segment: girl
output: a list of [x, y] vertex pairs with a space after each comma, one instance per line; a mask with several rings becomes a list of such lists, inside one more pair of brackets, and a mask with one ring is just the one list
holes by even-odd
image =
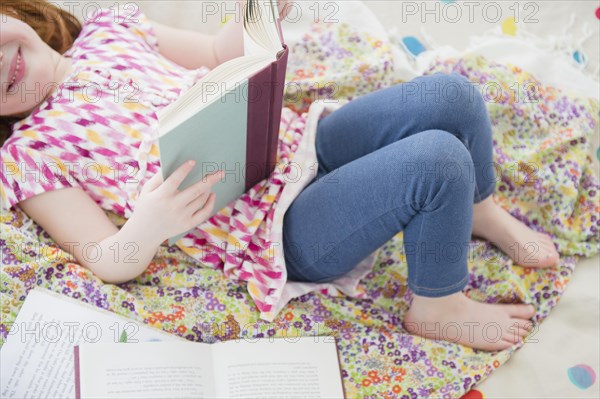
[[[215, 202], [210, 187], [223, 176], [218, 171], [183, 191], [176, 190], [194, 165], [185, 162], [172, 176], [162, 182], [158, 161], [142, 136], [155, 134], [155, 110], [174, 100], [183, 88], [189, 87], [210, 69], [229, 59], [242, 55], [241, 19], [235, 17], [215, 37], [172, 28], [149, 20], [138, 10], [104, 10], [100, 16], [114, 16], [114, 20], [87, 19], [83, 28], [74, 16], [42, 0], [2, 2], [1, 69], [2, 177], [1, 194], [4, 208], [19, 207], [36, 222], [62, 247], [105, 282], [118, 283], [133, 279], [144, 271], [164, 240], [205, 222]], [[316, 141], [318, 173], [286, 210], [283, 226], [285, 263], [290, 281], [328, 282], [349, 272], [358, 262], [403, 230], [410, 276], [408, 282], [415, 298], [403, 322], [408, 331], [430, 338], [443, 339], [486, 350], [505, 349], [518, 342], [527, 332], [535, 309], [530, 305], [481, 304], [461, 294], [468, 281], [467, 252], [471, 234], [490, 240], [522, 265], [542, 268], [558, 264], [558, 255], [550, 238], [526, 227], [493, 202], [495, 178], [492, 162], [492, 132], [484, 101], [464, 77], [437, 73], [359, 97], [319, 120]], [[93, 91], [89, 96], [140, 82], [135, 104], [113, 100], [86, 101], [82, 86]], [[128, 166], [142, 166], [147, 172], [139, 193], [129, 187]], [[112, 248], [123, 243], [136, 243], [136, 260], [115, 259]], [[105, 208], [126, 216], [127, 222], [120, 230], [106, 217]], [[92, 261], [84, 253], [87, 243], [97, 243], [100, 255]], [[94, 179], [86, 169], [90, 161], [100, 172]], [[285, 17], [285, 2], [279, 2], [280, 13]]]

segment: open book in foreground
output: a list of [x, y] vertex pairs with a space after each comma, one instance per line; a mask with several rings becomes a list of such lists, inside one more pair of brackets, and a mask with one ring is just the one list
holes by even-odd
[[[142, 322], [124, 317], [115, 313], [98, 307], [37, 286], [29, 292], [16, 318], [0, 351], [0, 398], [13, 398], [17, 399], [34, 398], [75, 398], [75, 380], [73, 356], [74, 346], [83, 342], [93, 343], [110, 342], [126, 342], [130, 343], [156, 341], [187, 341], [180, 337], [146, 325]], [[100, 295], [97, 301], [103, 301]]]
[[150, 342], [146, 343], [86, 344], [74, 347], [77, 398], [163, 398], [167, 397], [186, 398], [344, 398], [336, 341], [333, 335], [289, 338], [271, 338], [225, 341], [212, 344], [188, 342]]
[[[243, 28], [244, 55], [221, 64], [214, 68], [175, 101], [157, 112], [159, 127], [158, 143], [163, 181], [167, 179], [177, 168], [190, 159], [196, 160], [196, 165], [179, 187], [180, 191], [199, 181], [206, 175], [221, 169], [227, 174], [211, 187], [216, 196], [212, 216], [261, 181], [267, 178], [275, 168], [286, 71], [288, 58], [288, 48], [284, 43], [280, 18], [275, 0], [245, 0], [243, 14]], [[169, 245], [173, 245], [188, 232], [169, 238]]]

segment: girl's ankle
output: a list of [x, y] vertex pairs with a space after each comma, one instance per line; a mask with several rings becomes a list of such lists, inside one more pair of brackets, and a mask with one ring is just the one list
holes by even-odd
[[453, 294], [441, 297], [429, 297], [413, 294], [413, 299], [411, 307], [415, 307], [417, 311], [439, 314], [459, 309], [464, 301], [465, 297], [461, 291]]

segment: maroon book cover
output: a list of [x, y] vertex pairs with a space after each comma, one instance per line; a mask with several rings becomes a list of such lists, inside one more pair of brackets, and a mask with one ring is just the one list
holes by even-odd
[[74, 362], [75, 384], [75, 398], [77, 399], [81, 399], [80, 377], [80, 371], [79, 348], [76, 344], [76, 346], [74, 346]]
[[278, 145], [280, 123], [283, 105], [283, 97], [289, 49], [284, 43], [283, 48], [277, 55], [277, 60], [273, 62], [249, 78], [247, 139], [246, 152], [246, 191], [264, 179], [268, 178], [275, 167]]

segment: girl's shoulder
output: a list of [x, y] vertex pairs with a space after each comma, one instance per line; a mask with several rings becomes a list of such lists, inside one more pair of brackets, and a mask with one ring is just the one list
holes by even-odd
[[85, 7], [79, 14], [82, 22], [82, 30], [69, 51], [82, 45], [89, 51], [99, 45], [116, 44], [124, 45], [128, 47], [137, 47], [142, 46], [146, 50], [158, 51], [158, 40], [150, 20], [137, 3], [131, 2], [126, 4], [118, 3], [106, 7], [92, 6]]
[[[120, 114], [113, 109], [116, 102], [138, 102], [143, 95], [143, 90], [149, 87], [150, 76], [144, 73], [158, 55], [158, 43], [150, 21], [136, 3], [116, 4], [107, 7], [91, 6], [76, 12], [77, 9], [70, 11], [82, 20], [82, 29], [70, 48], [63, 55], [72, 59], [72, 69], [62, 82], [53, 82], [53, 91], [43, 99], [28, 117], [16, 123], [13, 130], [17, 133], [24, 129], [42, 131], [53, 130], [64, 131], [68, 122], [75, 122], [80, 125], [67, 127], [86, 129], [96, 122], [106, 124], [111, 115]], [[27, 141], [21, 137], [13, 139]], [[129, 104], [130, 109], [136, 104]]]

